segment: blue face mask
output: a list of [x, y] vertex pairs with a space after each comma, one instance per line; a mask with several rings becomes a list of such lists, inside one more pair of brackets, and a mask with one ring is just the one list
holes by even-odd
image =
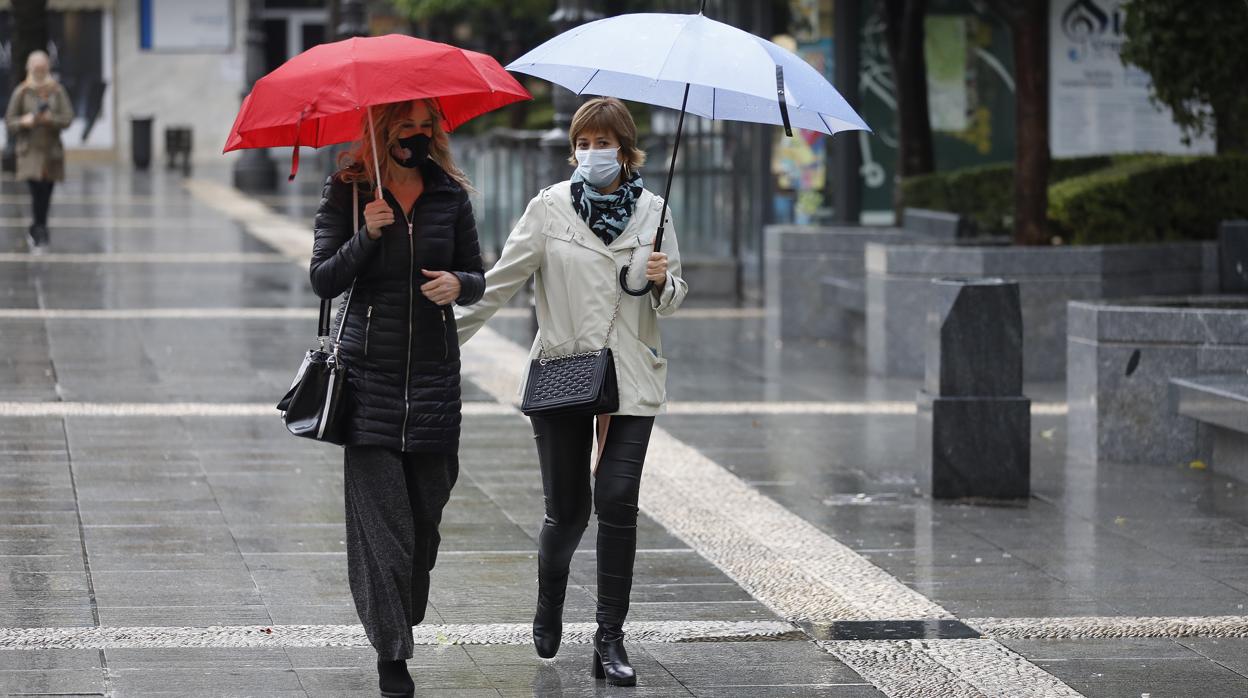
[[614, 181], [621, 171], [621, 165], [618, 160], [619, 147], [609, 149], [579, 149], [574, 152], [578, 162], [576, 170], [587, 183], [596, 189], [600, 189], [609, 185]]

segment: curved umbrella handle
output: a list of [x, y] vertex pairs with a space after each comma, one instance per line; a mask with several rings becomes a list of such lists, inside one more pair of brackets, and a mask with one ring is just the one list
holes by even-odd
[[634, 290], [629, 287], [628, 282], [628, 275], [631, 265], [626, 265], [620, 270], [619, 281], [622, 290], [630, 296], [639, 297], [643, 296], [650, 292], [654, 287], [654, 281], [647, 281], [646, 285], [641, 290]]

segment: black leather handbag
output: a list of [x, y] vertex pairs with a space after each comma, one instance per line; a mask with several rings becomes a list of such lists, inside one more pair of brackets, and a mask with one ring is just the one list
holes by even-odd
[[[339, 352], [340, 342], [349, 304], [355, 285], [355, 281], [341, 303], [337, 319], [337, 329], [331, 339], [330, 332], [331, 299], [321, 300], [318, 322], [318, 347], [307, 351], [289, 389], [277, 405], [288, 431], [295, 436], [341, 445], [344, 439], [342, 414], [347, 392], [346, 369]], [[358, 190], [353, 189], [354, 224], [358, 231]]]
[[[556, 357], [545, 357], [545, 348], [539, 337], [539, 356], [531, 361], [520, 411], [529, 416], [548, 417], [611, 414], [619, 409], [618, 385], [613, 353], [606, 346], [597, 350]], [[606, 334], [608, 339], [619, 313], [621, 295], [618, 300]]]

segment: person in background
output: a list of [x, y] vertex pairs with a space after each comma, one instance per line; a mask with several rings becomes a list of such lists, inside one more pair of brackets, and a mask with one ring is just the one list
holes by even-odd
[[51, 76], [51, 64], [48, 54], [42, 51], [34, 51], [29, 55], [26, 65], [27, 76], [10, 97], [6, 114], [6, 123], [16, 137], [17, 179], [27, 181], [32, 199], [33, 220], [28, 233], [28, 241], [32, 252], [41, 253], [50, 242], [47, 222], [52, 193], [55, 183], [64, 179], [64, 152], [60, 134], [72, 122], [74, 114], [68, 92]]

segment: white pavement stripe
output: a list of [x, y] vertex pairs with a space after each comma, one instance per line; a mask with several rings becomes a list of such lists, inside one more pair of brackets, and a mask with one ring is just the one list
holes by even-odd
[[84, 264], [132, 264], [141, 263], [164, 264], [255, 264], [288, 263], [289, 259], [283, 255], [263, 253], [150, 253], [105, 252], [103, 253], [48, 253], [40, 255], [32, 255], [28, 253], [0, 253], [0, 263], [54, 264], [59, 263]]
[[318, 314], [317, 308], [141, 308], [119, 309], [67, 309], [45, 308], [0, 308], [0, 319], [55, 320], [106, 320], [129, 319], [297, 319], [317, 318]]
[[[675, 415], [695, 414], [700, 415], [854, 415], [904, 416], [917, 414], [916, 403], [899, 401], [841, 402], [816, 402], [812, 401], [780, 402], [695, 402], [669, 402], [668, 413]], [[1068, 412], [1066, 403], [1032, 403], [1031, 414], [1042, 415], [1064, 415]]]
[[893, 641], [819, 641], [819, 645], [839, 658], [887, 695], [897, 698], [1060, 698], [1082, 696], [1059, 680], [995, 641], [979, 639], [929, 639]]
[[[177, 416], [229, 417], [272, 414], [273, 406], [267, 403], [195, 403], [187, 402], [165, 403], [35, 402], [0, 402], [0, 417], [57, 416]], [[891, 409], [887, 402], [882, 408], [880, 403], [752, 403], [676, 402], [669, 404], [669, 414], [686, 416], [815, 415], [912, 415], [915, 410]], [[519, 409], [513, 404], [471, 401], [463, 403], [463, 414], [490, 416], [517, 414]], [[139, 316], [105, 315], [99, 317], [189, 318], [222, 318], [236, 316], [206, 313], [191, 315], [153, 313]], [[315, 311], [292, 311], [282, 317], [302, 318], [315, 317]], [[51, 315], [48, 320], [74, 315]], [[272, 315], [258, 314], [244, 317], [272, 317]], [[1, 310], [0, 317], [7, 317]]]
[[[127, 229], [160, 231], [164, 229], [176, 228], [180, 230], [190, 229], [207, 233], [229, 227], [229, 224], [223, 221], [206, 218], [202, 220], [187, 216], [175, 217], [159, 213], [155, 216], [126, 218], [117, 216], [95, 217], [51, 217], [47, 225], [55, 232], [92, 233]], [[24, 216], [12, 217], [0, 216], [0, 228], [20, 229], [25, 230], [30, 226], [30, 219]]]
[[[136, 627], [30, 628], [0, 628], [0, 650], [202, 648], [281, 647], [370, 647], [361, 625], [291, 625], [284, 626]], [[692, 642], [802, 639], [801, 631], [792, 624], [776, 621], [656, 621], [625, 623], [631, 642]], [[531, 645], [532, 625], [526, 624], [486, 624], [418, 625], [413, 628], [413, 638], [416, 645]], [[589, 644], [598, 625], [591, 623], [570, 623], [564, 625], [563, 644]]]
[[185, 182], [185, 186], [195, 199], [217, 210], [238, 222], [243, 224], [248, 233], [259, 239], [306, 268], [311, 256], [313, 236], [310, 224], [299, 224], [289, 217], [275, 212], [262, 203], [243, 194], [233, 187], [207, 180], [191, 179]]
[[[954, 615], [760, 492], [658, 426], [652, 433], [640, 501], [641, 510], [724, 572], [751, 595], [785, 619], [831, 622], [841, 620], [948, 619]], [[936, 696], [1078, 696], [1076, 692], [991, 639], [983, 639], [969, 652], [954, 648], [934, 654], [926, 649], [931, 643], [861, 643], [836, 649], [822, 644], [891, 697]], [[464, 346], [462, 365], [463, 374], [502, 403], [511, 402], [529, 352], [486, 327]], [[979, 677], [966, 664], [971, 656], [987, 657], [996, 676], [987, 693], [971, 680]], [[931, 681], [934, 666], [955, 679], [945, 684]]]
[[[77, 402], [26, 402], [8, 401], [0, 403], [0, 417], [225, 417], [246, 417], [259, 416], [276, 418], [280, 415], [275, 408], [275, 403], [197, 403], [185, 402], [163, 403], [99, 403]], [[493, 416], [518, 414], [512, 406], [489, 402], [464, 402], [462, 410], [465, 416]]]
[[1224, 638], [1248, 638], [1248, 616], [1211, 616], [1207, 617], [1064, 617], [1042, 618], [983, 618], [967, 619], [963, 621], [983, 634], [1002, 639], [1091, 639], [1114, 638], [1172, 638], [1195, 637]]

